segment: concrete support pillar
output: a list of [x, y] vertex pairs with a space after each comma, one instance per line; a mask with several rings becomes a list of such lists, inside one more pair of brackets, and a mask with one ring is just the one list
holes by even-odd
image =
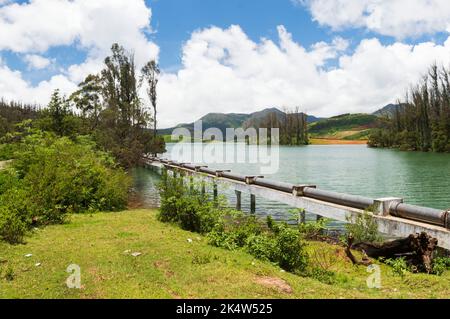
[[204, 195], [206, 194], [206, 184], [204, 180], [202, 180], [201, 185], [201, 194]]
[[250, 211], [253, 215], [256, 211], [256, 196], [252, 194], [251, 193], [250, 202]]
[[299, 217], [298, 219], [300, 224], [305, 224], [306, 222], [306, 214], [305, 209], [304, 211], [303, 209], [299, 211]]
[[213, 197], [214, 201], [217, 201], [218, 199], [218, 186], [215, 180], [213, 183]]
[[382, 198], [374, 200], [374, 207], [373, 212], [375, 215], [386, 216], [390, 215], [390, 210], [392, 206], [393, 209], [397, 205], [404, 202], [402, 198], [391, 197], [387, 197], [389, 198]]
[[194, 179], [193, 175], [190, 175], [189, 178], [189, 187], [191, 195], [193, 192], [194, 194]]
[[235, 190], [236, 198], [236, 210], [240, 211], [242, 210], [241, 203], [241, 195], [242, 195], [241, 191], [239, 191]]

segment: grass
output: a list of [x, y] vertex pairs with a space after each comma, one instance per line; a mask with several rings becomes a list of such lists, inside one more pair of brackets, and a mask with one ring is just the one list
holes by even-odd
[[[337, 273], [337, 284], [328, 285], [312, 278], [306, 278], [283, 272], [280, 268], [269, 263], [259, 261], [242, 251], [229, 251], [209, 246], [204, 237], [181, 230], [175, 226], [157, 222], [155, 210], [136, 210], [119, 213], [102, 213], [91, 215], [72, 215], [69, 223], [35, 230], [24, 245], [13, 246], [0, 242], [0, 298], [448, 298], [450, 294], [450, 272], [446, 272], [442, 277], [420, 274], [408, 274], [403, 278], [393, 275], [391, 267], [381, 265], [382, 289], [368, 289], [365, 281], [369, 275], [364, 266], [353, 266], [347, 259], [341, 247], [312, 241], [308, 247], [312, 256], [323, 256], [323, 251], [328, 254], [327, 262], [331, 269]], [[65, 283], [68, 276], [66, 269], [71, 264], [80, 265], [82, 289], [68, 289]], [[132, 252], [140, 252], [141, 256], [133, 257]], [[24, 256], [32, 253], [31, 257]]]

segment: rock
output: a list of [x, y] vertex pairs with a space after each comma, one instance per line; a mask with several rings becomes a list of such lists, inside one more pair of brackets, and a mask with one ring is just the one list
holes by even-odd
[[188, 243], [192, 243], [194, 241], [192, 239], [188, 238], [187, 241]]
[[40, 267], [41, 265], [41, 263], [37, 263], [36, 262], [35, 267]]
[[28, 258], [34, 256], [31, 254], [26, 254], [25, 257]]
[[137, 257], [143, 254], [139, 252], [135, 252], [131, 254], [133, 257]]
[[131, 250], [126, 250], [122, 253], [127, 254], [131, 253]]

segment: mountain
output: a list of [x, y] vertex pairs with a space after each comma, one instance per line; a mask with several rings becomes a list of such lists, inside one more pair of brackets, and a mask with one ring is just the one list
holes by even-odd
[[400, 106], [400, 104], [389, 104], [378, 110], [373, 113], [372, 114], [379, 117], [392, 117], [395, 112]]
[[[226, 128], [245, 128], [251, 126], [258, 126], [269, 114], [273, 113], [280, 120], [287, 114], [277, 108], [273, 107], [274, 108], [268, 108], [261, 111], [255, 112], [249, 114], [239, 113], [209, 113], [201, 118], [202, 122], [203, 130], [210, 128], [217, 128], [221, 130], [225, 137]], [[175, 128], [186, 128], [192, 131], [194, 127], [194, 123], [184, 123], [171, 128], [157, 130], [160, 135], [170, 135]], [[319, 118], [307, 115], [307, 119], [308, 123], [312, 123], [321, 119]]]

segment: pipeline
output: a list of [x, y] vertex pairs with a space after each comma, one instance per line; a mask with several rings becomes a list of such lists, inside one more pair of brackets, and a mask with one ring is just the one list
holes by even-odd
[[281, 191], [283, 192], [292, 193], [295, 185], [290, 183], [274, 181], [262, 178], [256, 178], [254, 184], [260, 186], [269, 188]]
[[241, 182], [245, 182], [246, 178], [245, 176], [239, 174], [235, 174], [230, 172], [221, 172], [220, 175], [220, 177], [223, 177], [229, 179], [235, 180]]
[[330, 191], [321, 190], [314, 188], [306, 187], [303, 191], [305, 197], [308, 197], [329, 202], [334, 203], [340, 205], [347, 206], [360, 209], [366, 209], [374, 204], [374, 200], [366, 197], [361, 196], [344, 194]]
[[[432, 208], [422, 207], [403, 203], [399, 203], [389, 208], [389, 214], [396, 217], [423, 222], [430, 224], [436, 225], [450, 229], [450, 212]], [[302, 196], [340, 205], [364, 210], [374, 205], [374, 199], [362, 196], [345, 194], [331, 191], [322, 190], [312, 187], [304, 187]], [[218, 171], [205, 167], [201, 167], [190, 164], [183, 164], [153, 157], [149, 160], [158, 161], [166, 165], [178, 166], [186, 168], [193, 171], [198, 170], [200, 172], [241, 182], [246, 182], [246, 176], [225, 171]], [[253, 182], [255, 185], [265, 187], [292, 194], [294, 189], [295, 185], [290, 183], [274, 181], [256, 177]]]
[[409, 219], [420, 221], [441, 226], [445, 227], [450, 229], [449, 220], [449, 212], [431, 208], [417, 206], [403, 203], [400, 203], [390, 208], [390, 214], [394, 216]]

